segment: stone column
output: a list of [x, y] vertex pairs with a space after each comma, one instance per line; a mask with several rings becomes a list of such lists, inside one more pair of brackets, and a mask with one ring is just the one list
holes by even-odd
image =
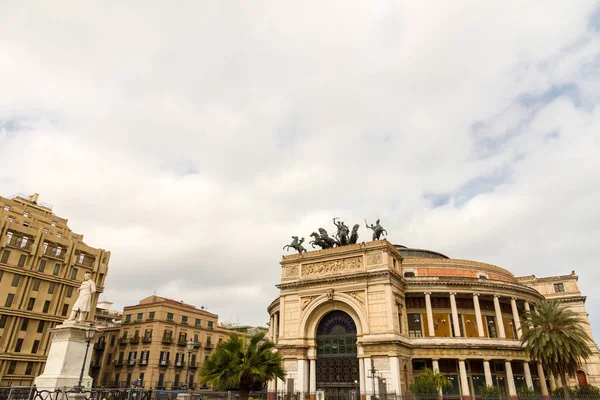
[[310, 400], [314, 400], [316, 396], [316, 360], [314, 359], [310, 359], [310, 366], [309, 371], [310, 377], [309, 381], [309, 386]]
[[537, 365], [538, 376], [540, 381], [540, 387], [541, 393], [544, 398], [549, 398], [549, 395], [544, 372], [541, 362], [538, 362]]
[[493, 382], [490, 365], [489, 360], [484, 360], [483, 363], [485, 379], [485, 382], [486, 386], [493, 386]]
[[517, 394], [516, 387], [514, 380], [514, 375], [513, 377], [511, 362], [507, 360], [505, 363], [506, 376], [508, 385], [508, 390], [509, 394], [513, 399], [517, 399], [518, 398]]
[[462, 396], [463, 399], [468, 400], [470, 399], [470, 394], [469, 383], [467, 377], [467, 373], [465, 364], [465, 360], [459, 360], [459, 366], [460, 380]]
[[[440, 372], [439, 369], [439, 362], [437, 359], [433, 359], [432, 362], [433, 372], [436, 373]], [[441, 388], [440, 388], [438, 393], [440, 397], [443, 396], [443, 393]]]
[[499, 300], [499, 295], [494, 295], [494, 303], [496, 319], [497, 329], [499, 338], [504, 339], [506, 338], [504, 327], [501, 310]]
[[308, 361], [304, 359], [298, 359], [297, 362], [298, 375], [297, 380], [295, 383], [295, 391], [305, 393], [309, 391], [308, 388], [308, 373], [309, 375], [308, 366]]
[[268, 382], [267, 391], [267, 398], [268, 400], [272, 400], [277, 398], [276, 392], [277, 392], [276, 384], [276, 380], [274, 379], [273, 379]]
[[474, 309], [475, 311], [476, 321], [478, 332], [479, 337], [485, 337], [485, 332], [483, 326], [482, 317], [479, 302], [479, 295], [477, 294], [473, 294]]
[[524, 303], [524, 307], [526, 311], [531, 311], [530, 309], [530, 305], [528, 301], [525, 301]]
[[285, 384], [285, 380], [284, 380], [277, 378], [277, 391], [278, 393], [282, 392], [286, 392], [287, 390], [287, 388]]
[[399, 360], [397, 356], [388, 357], [390, 362], [391, 385], [390, 390], [396, 394], [396, 396], [399, 396], [401, 392], [400, 385], [400, 373]]
[[431, 305], [430, 292], [425, 292], [425, 300], [427, 316], [428, 324], [428, 336], [435, 336], [433, 318], [432, 307]]
[[364, 395], [366, 392], [366, 378], [365, 372], [364, 363], [363, 359], [359, 359], [359, 390], [360, 400], [364, 399]]
[[514, 324], [517, 335], [517, 338], [520, 339], [522, 335], [520, 320], [517, 307], [516, 300], [515, 298], [511, 298], [511, 305], [513, 317]]
[[460, 324], [458, 319], [458, 315], [455, 297], [456, 293], [450, 293], [450, 303], [451, 307], [452, 319], [454, 329], [455, 337], [460, 337], [461, 335]]
[[278, 327], [278, 313], [274, 313], [273, 318], [273, 330], [272, 341], [275, 343], [279, 342], [278, 341], [279, 325]]
[[371, 375], [369, 371], [371, 367], [371, 359], [370, 357], [366, 357], [362, 359], [364, 363], [365, 383], [365, 389], [364, 391], [366, 400], [371, 400], [372, 396], [374, 396], [371, 378], [367, 378]]
[[526, 360], [523, 364], [524, 375], [527, 388], [531, 390], [533, 389], [533, 382], [529, 364]]

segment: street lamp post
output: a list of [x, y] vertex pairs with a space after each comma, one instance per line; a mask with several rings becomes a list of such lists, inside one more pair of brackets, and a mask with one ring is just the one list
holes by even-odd
[[374, 361], [375, 360], [371, 359], [371, 367], [369, 371], [371, 374], [370, 378], [372, 379], [372, 393], [371, 400], [378, 400], [375, 394], [376, 393], [376, 389], [375, 380], [377, 376], [378, 371], [374, 366]]
[[186, 373], [186, 382], [184, 386], [185, 390], [189, 388], [189, 377], [191, 358], [191, 354], [195, 346], [195, 343], [193, 339], [191, 339], [187, 342], [186, 347], [188, 355], [188, 359]]
[[97, 330], [92, 323], [88, 328], [85, 329], [86, 348], [84, 356], [83, 363], [81, 370], [78, 385], [74, 386], [74, 390], [77, 394], [83, 392], [83, 387], [82, 382], [88, 353], [91, 341], [92, 341]]

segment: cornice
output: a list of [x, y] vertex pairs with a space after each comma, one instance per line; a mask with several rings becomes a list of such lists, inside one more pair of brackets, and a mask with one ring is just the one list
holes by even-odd
[[410, 267], [413, 265], [425, 267], [431, 266], [432, 267], [440, 267], [449, 266], [456, 267], [460, 266], [471, 267], [475, 267], [489, 272], [493, 272], [515, 279], [514, 275], [509, 271], [503, 268], [490, 264], [470, 260], [450, 259], [419, 258], [405, 258], [403, 262], [404, 266]]
[[576, 297], [558, 298], [552, 298], [553, 301], [562, 302], [560, 303], [578, 302], [580, 301], [584, 303], [586, 302], [587, 296], [574, 296]]
[[463, 287], [468, 286], [472, 291], [477, 288], [494, 289], [506, 289], [523, 293], [526, 293], [540, 299], [545, 298], [538, 291], [528, 286], [520, 284], [502, 281], [461, 277], [411, 277], [409, 278], [404, 278], [407, 283], [406, 292], [410, 292], [413, 289], [417, 289], [422, 292], [422, 286], [461, 286]]

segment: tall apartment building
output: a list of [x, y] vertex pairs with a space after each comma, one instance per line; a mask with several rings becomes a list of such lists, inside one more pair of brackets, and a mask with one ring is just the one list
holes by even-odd
[[[174, 389], [184, 385], [186, 374], [189, 367], [189, 387], [195, 387], [198, 379], [198, 368], [202, 362], [208, 358], [215, 346], [227, 337], [230, 331], [218, 326], [218, 315], [185, 303], [153, 295], [141, 300], [138, 305], [128, 306], [124, 308], [121, 326], [102, 329], [94, 347], [90, 372], [95, 387], [127, 387], [135, 383], [138, 379], [142, 387]], [[188, 361], [187, 343], [191, 338], [195, 344]]]
[[18, 195], [11, 198], [0, 197], [0, 386], [32, 384], [34, 377], [42, 374], [49, 348], [49, 329], [59, 324], [69, 316], [73, 304], [79, 295], [77, 291], [86, 272], [90, 272], [97, 287], [97, 293], [93, 298], [90, 319], [94, 320], [95, 308], [99, 294], [103, 291], [111, 252], [89, 246], [83, 242], [83, 235], [72, 232], [67, 225], [68, 220], [54, 214], [51, 206], [38, 201], [38, 194], [31, 196]]

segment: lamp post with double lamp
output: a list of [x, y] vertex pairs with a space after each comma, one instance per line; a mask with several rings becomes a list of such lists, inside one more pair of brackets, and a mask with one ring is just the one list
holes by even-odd
[[83, 377], [85, 369], [87, 357], [91, 341], [92, 341], [97, 331], [93, 324], [90, 324], [88, 328], [85, 329], [86, 348], [84, 356], [83, 363], [81, 370], [78, 384], [74, 388], [75, 393], [82, 393], [84, 388], [82, 384]]
[[186, 372], [186, 379], [184, 387], [184, 389], [189, 389], [189, 376], [191, 360], [191, 354], [194, 349], [195, 345], [194, 339], [190, 339], [186, 344], [186, 348], [188, 355], [187, 367]]
[[377, 396], [376, 395], [376, 390], [375, 379], [379, 377], [377, 375], [379, 371], [374, 367], [374, 361], [375, 360], [371, 359], [371, 367], [368, 371], [372, 375], [367, 377], [372, 379], [372, 391], [371, 400], [378, 400]]

